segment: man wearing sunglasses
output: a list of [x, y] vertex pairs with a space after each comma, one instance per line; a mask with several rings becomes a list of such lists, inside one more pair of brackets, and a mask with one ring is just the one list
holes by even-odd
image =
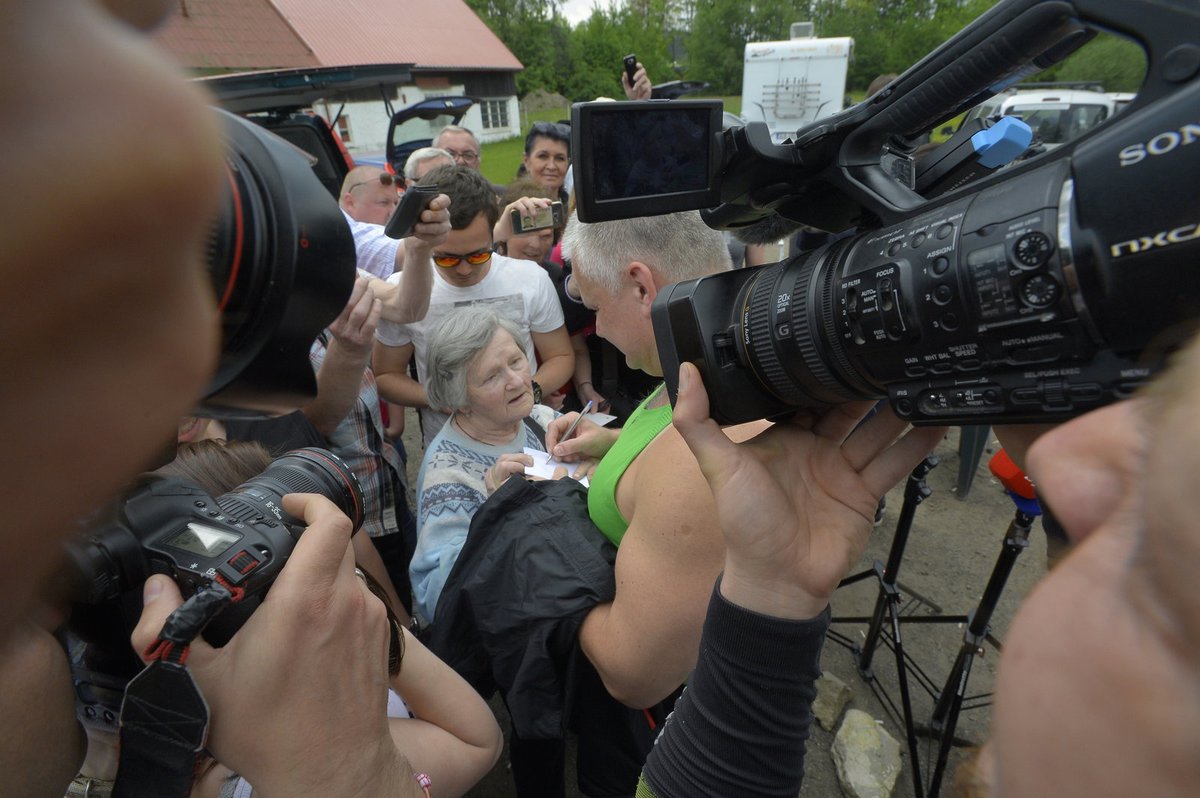
[[[549, 393], [571, 379], [574, 368], [574, 356], [555, 289], [545, 271], [536, 264], [493, 254], [492, 230], [501, 212], [491, 185], [480, 173], [464, 165], [442, 167], [427, 174], [422, 183], [436, 184], [451, 198], [450, 229], [445, 241], [431, 250], [435, 272], [428, 313], [422, 320], [404, 325], [380, 320], [373, 361], [380, 392], [389, 402], [420, 408], [424, 445], [428, 445], [448, 416], [428, 406], [421, 382], [424, 378], [427, 335], [450, 309], [468, 304], [486, 304], [512, 317], [523, 333], [521, 344], [530, 363], [539, 363], [534, 375], [535, 402], [541, 386]], [[409, 377], [408, 366], [415, 358], [418, 380]]]
[[[427, 311], [432, 278], [429, 254], [432, 248], [442, 242], [448, 229], [448, 198], [443, 194], [432, 202], [415, 227], [413, 236], [402, 241], [386, 237], [383, 229], [399, 202], [399, 193], [404, 185], [404, 179], [373, 166], [357, 166], [349, 172], [343, 182], [339, 204], [354, 236], [360, 275], [371, 278], [371, 290], [382, 303], [381, 317], [398, 324], [419, 320]], [[383, 279], [397, 274], [397, 279], [386, 284]], [[402, 271], [406, 275], [401, 283], [399, 275]]]

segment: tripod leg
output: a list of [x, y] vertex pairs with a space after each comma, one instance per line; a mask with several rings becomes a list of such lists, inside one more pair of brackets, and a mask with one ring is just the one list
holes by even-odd
[[880, 590], [866, 637], [862, 646], [858, 666], [864, 678], [870, 679], [872, 660], [880, 638], [886, 608], [889, 603], [898, 608], [900, 598], [897, 587], [897, 577], [917, 507], [933, 493], [924, 479], [938, 463], [938, 458], [931, 454], [913, 469], [906, 483], [904, 499], [887, 562], [882, 568], [876, 563], [875, 570], [880, 586]]
[[956, 662], [947, 686], [953, 683], [956, 687], [945, 711], [945, 720], [940, 729], [938, 752], [930, 783], [929, 794], [930, 798], [938, 796], [941, 784], [948, 762], [949, 751], [953, 742], [955, 730], [964, 699], [973, 661], [979, 649], [964, 643]]
[[1006, 531], [1004, 543], [979, 603], [969, 615], [968, 626], [964, 633], [959, 654], [935, 705], [931, 720], [931, 728], [939, 734], [939, 749], [934, 771], [931, 778], [929, 797], [936, 798], [947, 763], [958, 719], [966, 692], [974, 657], [981, 651], [989, 632], [991, 618], [1018, 556], [1028, 545], [1028, 536], [1035, 516], [1019, 509]]

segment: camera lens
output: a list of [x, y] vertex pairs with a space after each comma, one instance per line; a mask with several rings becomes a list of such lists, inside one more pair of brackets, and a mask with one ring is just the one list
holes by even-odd
[[222, 342], [218, 371], [209, 386], [207, 405], [223, 412], [288, 411], [315, 395], [316, 385], [308, 355], [312, 340], [341, 312], [355, 282], [356, 255], [353, 239], [341, 210], [314, 172], [309, 158], [303, 151], [245, 119], [218, 110], [226, 125], [226, 175], [223, 203], [209, 240], [208, 265], [221, 316]]
[[812, 407], [843, 402], [871, 394], [871, 386], [859, 377], [834, 333], [835, 295], [832, 278], [839, 248], [835, 246], [760, 269], [758, 274], [743, 287], [734, 308], [740, 309], [735, 324], [741, 358], [771, 395], [792, 407]]
[[303, 521], [290, 516], [282, 510], [282, 496], [291, 493], [316, 493], [330, 499], [351, 521], [355, 532], [362, 526], [364, 500], [358, 480], [346, 464], [334, 454], [324, 449], [311, 447], [290, 451], [274, 461], [265, 471], [217, 499], [218, 506], [235, 521], [243, 521], [250, 517], [272, 515], [290, 525], [303, 526]]

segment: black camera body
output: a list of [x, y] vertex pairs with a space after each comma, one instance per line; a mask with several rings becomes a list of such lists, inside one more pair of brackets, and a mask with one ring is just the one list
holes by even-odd
[[[722, 205], [698, 205], [710, 226], [738, 230], [773, 215], [850, 236], [780, 264], [719, 274], [666, 287], [657, 296], [652, 315], [665, 379], [673, 397], [679, 363], [695, 362], [703, 373], [717, 421], [734, 423], [852, 400], [888, 396], [896, 413], [918, 424], [996, 424], [1064, 419], [1130, 395], [1162, 366], [1166, 356], [1195, 332], [1200, 312], [1200, 196], [1193, 186], [1200, 158], [1200, 7], [1161, 0], [1138, 0], [1117, 4], [1088, 0], [1013, 0], [999, 4], [873, 98], [798, 131], [792, 143], [773, 146], [761, 125], [695, 135], [709, 147], [693, 160], [717, 163], [706, 185], [689, 186], [698, 198], [717, 195]], [[1142, 88], [1128, 109], [1068, 144], [932, 198], [923, 197], [895, 176], [887, 161], [920, 135], [1033, 71], [1057, 62], [1093, 37], [1095, 27], [1127, 35], [1142, 44], [1149, 64]], [[605, 131], [625, 128], [636, 108], [576, 107], [582, 185], [623, 185], [587, 172], [604, 169]], [[622, 218], [680, 202], [678, 191], [654, 196], [631, 193], [579, 206], [582, 221]]]
[[127, 641], [141, 613], [141, 586], [152, 573], [166, 574], [178, 584], [185, 599], [218, 582], [239, 599], [204, 628], [202, 637], [215, 646], [224, 645], [252, 614], [287, 561], [306, 525], [283, 510], [282, 497], [290, 492], [318, 493], [330, 499], [350, 518], [356, 531], [362, 524], [363, 495], [354, 473], [335, 454], [320, 448], [295, 449], [272, 462], [266, 470], [231, 491], [215, 498], [184, 478], [149, 478], [108, 509], [109, 519], [92, 526], [87, 535], [66, 548], [72, 582], [67, 589], [75, 603], [69, 629], [74, 643], [72, 655], [80, 715], [86, 722], [114, 725], [125, 681], [141, 670], [141, 664]]

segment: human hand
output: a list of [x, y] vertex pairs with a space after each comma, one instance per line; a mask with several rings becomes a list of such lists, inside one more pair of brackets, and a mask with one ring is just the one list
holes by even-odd
[[525, 468], [534, 465], [533, 458], [529, 455], [522, 453], [506, 453], [500, 455], [494, 465], [485, 472], [484, 479], [486, 491], [489, 496], [508, 479], [513, 476], [524, 476]]
[[944, 428], [917, 428], [900, 437], [907, 425], [886, 408], [855, 429], [875, 402], [861, 402], [834, 407], [820, 414], [801, 412], [790, 422], [780, 423], [741, 445], [732, 443], [709, 416], [709, 400], [696, 366], [686, 362], [680, 367], [679, 391], [672, 422], [695, 456], [714, 495], [727, 550], [721, 593], [733, 603], [777, 618], [812, 619], [824, 609], [839, 582], [864, 551], [879, 498], [931, 451], [945, 433]]
[[504, 242], [516, 234], [512, 226], [511, 215], [514, 210], [524, 217], [533, 217], [539, 209], [549, 207], [552, 203], [551, 199], [536, 197], [522, 197], [512, 202], [503, 209], [493, 229], [493, 240], [497, 242]]
[[572, 412], [554, 419], [546, 428], [546, 450], [554, 457], [565, 462], [577, 462], [587, 458], [600, 459], [611, 448], [619, 434], [619, 430], [610, 430], [586, 419], [580, 422], [569, 440], [560, 440], [580, 413]]
[[591, 382], [585, 382], [576, 386], [576, 392], [582, 404], [586, 405], [588, 401], [592, 401], [592, 407], [599, 411], [607, 411], [609, 404], [608, 400], [596, 391]]
[[439, 195], [430, 202], [426, 209], [421, 212], [418, 222], [414, 226], [412, 239], [407, 239], [416, 245], [430, 249], [444, 243], [451, 228], [449, 210], [452, 200], [444, 193]]
[[543, 396], [541, 404], [556, 410], [561, 411], [565, 403], [566, 395], [564, 391], [557, 391]]
[[342, 312], [329, 328], [338, 344], [348, 352], [368, 358], [373, 348], [375, 331], [382, 309], [382, 301], [375, 296], [369, 279], [360, 277], [356, 279], [350, 297]]
[[[384, 606], [355, 575], [349, 521], [330, 501], [317, 495], [285, 495], [283, 508], [309, 525], [263, 602], [227, 645], [216, 650], [199, 638], [192, 643], [187, 665], [211, 708], [208, 746], [216, 759], [242, 775], [265, 795], [310, 796], [408, 794], [401, 789], [413, 783], [410, 769], [394, 748], [385, 716], [389, 633]], [[146, 581], [144, 610], [131, 639], [137, 651], [144, 651], [156, 638], [167, 616], [183, 602], [176, 584], [158, 574]]]
[[642, 64], [638, 62], [632, 87], [629, 83], [627, 74], [622, 70], [620, 77], [621, 83], [626, 95], [629, 100], [647, 100], [651, 98], [652, 90], [650, 81]]

